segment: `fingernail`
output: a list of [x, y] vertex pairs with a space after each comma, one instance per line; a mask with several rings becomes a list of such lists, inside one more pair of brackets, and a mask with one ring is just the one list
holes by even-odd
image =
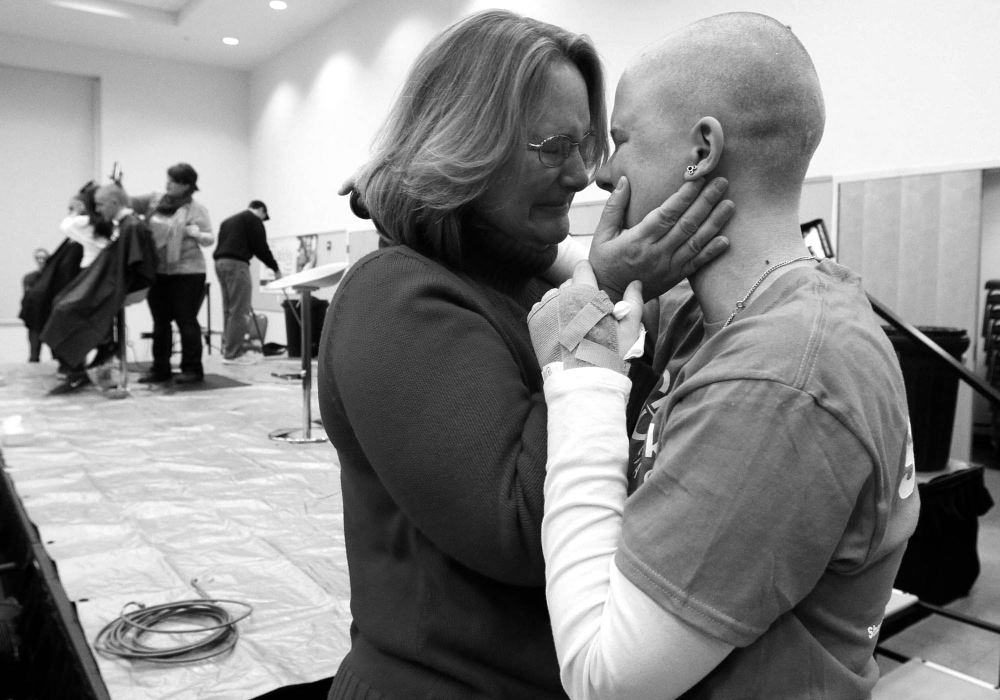
[[616, 186], [615, 189], [616, 192], [620, 191], [624, 188], [626, 180], [625, 176], [621, 176], [618, 181]]
[[724, 178], [719, 177], [714, 180], [713, 183], [716, 188], [719, 192], [724, 192], [728, 187], [728, 181]]

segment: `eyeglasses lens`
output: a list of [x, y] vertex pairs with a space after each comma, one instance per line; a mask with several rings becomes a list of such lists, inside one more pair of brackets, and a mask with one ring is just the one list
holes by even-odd
[[[545, 139], [540, 146], [539, 151], [540, 158], [543, 164], [548, 167], [559, 167], [570, 157], [576, 144], [568, 137], [564, 135], [557, 135]], [[592, 168], [597, 162], [597, 137], [591, 133], [583, 137], [578, 145], [583, 162], [587, 168]]]
[[584, 164], [588, 169], [593, 168], [597, 163], [598, 158], [597, 151], [598, 140], [596, 134], [589, 133], [580, 141], [579, 148]]
[[546, 139], [542, 142], [539, 151], [540, 158], [543, 164], [548, 167], [559, 167], [568, 157], [572, 147], [569, 139], [564, 136], [554, 136]]

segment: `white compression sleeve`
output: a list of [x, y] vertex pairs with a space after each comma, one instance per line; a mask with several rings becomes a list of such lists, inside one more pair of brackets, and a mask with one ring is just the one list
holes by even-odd
[[620, 573], [613, 561], [619, 538], [627, 487], [625, 475], [628, 450], [624, 413], [631, 382], [620, 374], [601, 368], [579, 368], [556, 373], [546, 379], [545, 391], [548, 408], [548, 458], [542, 540], [546, 563], [547, 597], [563, 685], [573, 700], [625, 697], [633, 699], [676, 697], [696, 682], [722, 660], [732, 648], [701, 633], [664, 610]]

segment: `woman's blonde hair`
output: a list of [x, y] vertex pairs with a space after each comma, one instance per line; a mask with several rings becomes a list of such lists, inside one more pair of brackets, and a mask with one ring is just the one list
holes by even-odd
[[577, 67], [587, 86], [591, 127], [598, 139], [598, 164], [606, 159], [608, 151], [603, 71], [596, 50], [588, 37], [506, 11], [492, 10], [475, 14], [449, 27], [426, 47], [413, 66], [400, 94], [377, 138], [372, 159], [360, 170], [356, 183], [357, 197], [388, 241], [407, 245], [455, 266], [461, 258], [461, 220], [467, 206], [487, 190], [503, 166], [526, 145], [529, 113], [545, 98], [548, 68], [562, 61]]

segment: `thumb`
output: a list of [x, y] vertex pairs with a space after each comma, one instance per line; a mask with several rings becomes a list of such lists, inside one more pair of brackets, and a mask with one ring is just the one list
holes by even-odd
[[619, 347], [621, 352], [626, 353], [623, 359], [629, 359], [634, 356], [631, 351], [636, 342], [642, 335], [642, 317], [643, 307], [641, 282], [633, 281], [626, 289], [623, 298], [614, 308], [614, 316], [619, 321], [618, 330]]
[[623, 300], [629, 303], [636, 312], [640, 317], [644, 302], [642, 291], [642, 282], [639, 280], [635, 280], [628, 285], [623, 296]]
[[622, 229], [630, 196], [629, 182], [625, 176], [621, 176], [614, 190], [606, 202], [592, 240], [592, 245], [599, 245], [618, 236]]
[[641, 320], [644, 306], [642, 294], [642, 283], [638, 279], [628, 284], [623, 295], [622, 300], [615, 304], [613, 314], [618, 321], [623, 321], [629, 318]]

